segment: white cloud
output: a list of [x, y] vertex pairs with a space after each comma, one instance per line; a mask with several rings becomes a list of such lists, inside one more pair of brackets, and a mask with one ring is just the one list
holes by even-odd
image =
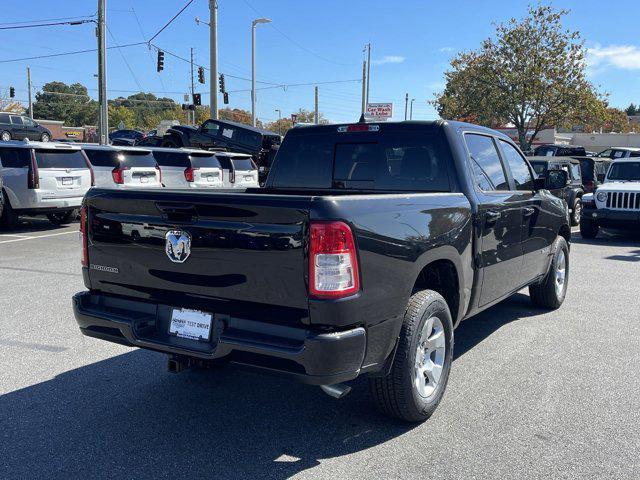
[[372, 63], [376, 65], [391, 64], [397, 64], [402, 63], [405, 61], [405, 57], [401, 56], [392, 55], [390, 56], [385, 56], [380, 59], [376, 60], [373, 60]]
[[438, 51], [442, 53], [449, 53], [454, 51], [454, 48], [450, 46], [447, 46], [440, 48]]
[[633, 45], [612, 45], [604, 47], [598, 44], [595, 47], [587, 49], [586, 61], [590, 69], [594, 70], [600, 70], [608, 66], [620, 69], [629, 70], [640, 70], [640, 47]]

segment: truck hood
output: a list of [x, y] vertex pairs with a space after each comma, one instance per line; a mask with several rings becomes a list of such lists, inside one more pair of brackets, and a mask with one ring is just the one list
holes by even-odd
[[603, 191], [610, 192], [608, 191], [627, 192], [640, 192], [640, 182], [636, 181], [623, 182], [615, 181], [611, 181], [613, 182], [608, 182], [598, 187], [598, 192]]

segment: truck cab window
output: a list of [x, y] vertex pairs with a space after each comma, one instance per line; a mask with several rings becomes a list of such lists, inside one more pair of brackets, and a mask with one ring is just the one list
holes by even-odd
[[509, 190], [509, 186], [504, 172], [502, 164], [492, 137], [476, 134], [465, 134], [465, 139], [470, 155], [477, 186], [484, 191], [494, 191]]

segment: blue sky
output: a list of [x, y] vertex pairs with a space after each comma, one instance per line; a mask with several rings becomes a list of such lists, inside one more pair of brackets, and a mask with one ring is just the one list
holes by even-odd
[[[273, 19], [273, 25], [258, 25], [258, 81], [280, 84], [338, 81], [360, 79], [364, 44], [372, 42], [370, 102], [393, 102], [396, 120], [403, 116], [405, 91], [414, 99], [414, 119], [435, 119], [438, 114], [426, 103], [443, 85], [443, 72], [456, 51], [478, 48], [480, 42], [494, 32], [493, 23], [526, 14], [527, 1], [459, 0], [436, 1], [326, 0], [322, 2], [298, 0], [219, 0], [219, 32], [220, 72], [250, 79], [250, 26], [253, 19], [263, 16]], [[636, 0], [617, 0], [605, 4], [595, 0], [553, 0], [552, 5], [572, 10], [565, 23], [568, 28], [580, 30], [589, 50], [589, 73], [592, 81], [610, 94], [610, 104], [621, 107], [640, 102], [640, 2]], [[108, 78], [109, 98], [142, 90], [181, 101], [190, 84], [188, 63], [166, 56], [164, 72], [155, 72], [155, 54], [144, 45], [108, 51]], [[49, 81], [80, 82], [87, 86], [91, 95], [97, 96], [96, 54], [87, 53], [79, 55], [5, 63], [0, 63], [0, 93], [5, 93], [10, 85], [15, 86], [18, 100], [26, 100], [26, 65], [31, 66], [33, 85], [40, 86]], [[186, 0], [107, 0], [108, 46], [147, 40], [183, 6]], [[0, 61], [91, 48], [96, 44], [93, 24], [0, 31]], [[190, 47], [195, 47], [195, 61], [208, 66], [208, 28], [194, 23], [194, 17], [208, 18], [208, 0], [195, 0], [184, 13], [153, 42], [187, 59]], [[96, 0], [3, 0], [0, 28], [10, 23], [82, 15], [95, 14]], [[360, 82], [350, 82], [320, 85], [320, 110], [332, 121], [356, 121], [360, 107]], [[291, 86], [258, 91], [258, 118], [267, 121], [277, 118], [276, 108], [286, 115], [301, 107], [313, 109], [313, 86]], [[231, 107], [250, 108], [249, 81], [226, 77]], [[208, 103], [208, 85], [196, 85], [203, 94], [203, 103]]]

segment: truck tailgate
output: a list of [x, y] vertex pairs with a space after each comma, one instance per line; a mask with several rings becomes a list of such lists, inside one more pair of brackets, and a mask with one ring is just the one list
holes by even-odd
[[[204, 308], [215, 312], [288, 324], [306, 323], [308, 308], [305, 268], [304, 240], [308, 223], [310, 197], [259, 194], [154, 190], [109, 190], [91, 189], [85, 201], [88, 208], [89, 242], [88, 252], [90, 288], [111, 294], [131, 296], [180, 307]], [[176, 232], [174, 240], [185, 232], [190, 239], [190, 253], [183, 263], [176, 263], [167, 252], [167, 233]]]

